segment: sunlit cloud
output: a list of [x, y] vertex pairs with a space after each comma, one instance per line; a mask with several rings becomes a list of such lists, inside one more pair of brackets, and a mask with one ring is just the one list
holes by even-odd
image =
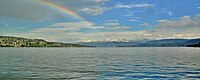
[[195, 26], [195, 24], [196, 20], [192, 20], [190, 16], [184, 16], [182, 17], [178, 20], [161, 20], [157, 21], [160, 23], [156, 26], [168, 28], [173, 27], [171, 28], [182, 27], [188, 27]]
[[119, 26], [119, 23], [115, 22], [110, 22], [112, 23], [105, 23], [104, 26], [112, 27], [113, 26]]
[[88, 7], [80, 9], [79, 12], [81, 12], [91, 15], [95, 16], [98, 15], [103, 14], [104, 11], [111, 9], [111, 8], [102, 7], [96, 6], [90, 6], [92, 7]]
[[120, 20], [115, 19], [111, 19], [109, 20], [105, 20], [105, 22], [118, 22]]
[[153, 4], [143, 3], [141, 4], [119, 4], [114, 6], [114, 8], [141, 8], [150, 7], [154, 7], [156, 5]]
[[37, 32], [41, 33], [46, 32], [58, 32], [73, 31], [78, 31], [82, 29], [87, 29], [85, 28], [90, 29], [94, 29], [103, 28], [99, 26], [95, 26], [92, 22], [63, 22], [59, 23], [55, 23], [51, 25], [48, 25], [52, 27], [47, 28], [39, 28], [32, 31], [33, 32]]
[[140, 25], [142, 26], [149, 27], [150, 26], [154, 26], [148, 23], [144, 23], [142, 24]]

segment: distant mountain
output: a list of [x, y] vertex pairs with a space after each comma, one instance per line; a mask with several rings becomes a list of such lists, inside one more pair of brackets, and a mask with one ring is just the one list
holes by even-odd
[[142, 44], [141, 44], [135, 46], [146, 47], [178, 47], [184, 46], [188, 45], [184, 43], [186, 42], [190, 39], [162, 39], [160, 40], [152, 40]]
[[163, 39], [159, 40], [151, 40], [137, 41], [121, 42], [105, 42], [107, 41], [102, 42], [98, 41], [99, 42], [82, 42], [79, 44], [91, 46], [104, 47], [186, 47], [188, 45], [192, 44], [196, 44], [200, 42], [200, 39]]
[[184, 43], [188, 41], [190, 39], [163, 39], [161, 40], [152, 40], [145, 43], [146, 44], [165, 44], [178, 43]]
[[135, 42], [82, 42], [78, 44], [91, 46], [104, 47], [114, 47], [125, 46], [129, 46], [136, 45], [139, 43]]
[[0, 47], [89, 47], [87, 46], [86, 46], [78, 44], [63, 43], [59, 42], [50, 42], [40, 39], [30, 39], [18, 37], [4, 36], [0, 36]]
[[90, 46], [105, 47], [117, 47], [130, 46], [141, 44], [146, 42], [149, 40], [142, 40], [138, 41], [124, 41], [126, 42], [120, 41], [103, 41], [89, 42], [81, 42], [78, 44]]
[[196, 44], [200, 42], [200, 38], [198, 39], [192, 39], [187, 41], [186, 43], [191, 44]]

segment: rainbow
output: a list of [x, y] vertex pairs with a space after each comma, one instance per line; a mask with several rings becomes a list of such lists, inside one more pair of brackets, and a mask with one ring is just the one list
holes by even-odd
[[87, 21], [87, 20], [75, 12], [74, 12], [69, 9], [59, 5], [47, 0], [32, 0], [35, 1], [41, 4], [45, 5], [49, 7], [54, 8], [62, 12], [67, 15], [73, 16], [73, 17], [82, 21]]
[[0, 24], [1, 24], [7, 28], [10, 28], [9, 25], [3, 22], [0, 22]]

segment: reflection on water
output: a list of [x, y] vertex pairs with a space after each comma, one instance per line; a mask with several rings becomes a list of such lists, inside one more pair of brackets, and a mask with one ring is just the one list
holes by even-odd
[[28, 80], [26, 79], [37, 80], [68, 80], [70, 79], [75, 80], [94, 80], [98, 79], [102, 80], [107, 79], [115, 80], [146, 79], [173, 79], [171, 80], [178, 79], [200, 79], [200, 49], [196, 48], [0, 48], [0, 80]]

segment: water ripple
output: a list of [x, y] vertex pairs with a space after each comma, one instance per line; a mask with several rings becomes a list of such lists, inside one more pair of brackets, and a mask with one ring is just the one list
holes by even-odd
[[[199, 49], [183, 48], [123, 48], [79, 48], [61, 49], [57, 48], [53, 49], [53, 48], [50, 49], [46, 48], [42, 49], [28, 48], [23, 49], [13, 48], [2, 48], [0, 54], [1, 54], [0, 59], [0, 80], [130, 80], [134, 79], [138, 80], [139, 79], [144, 80], [142, 79], [151, 80], [158, 80], [162, 79], [167, 80], [182, 80], [182, 79], [186, 80], [190, 79], [192, 80], [196, 80], [200, 79], [200, 61], [199, 63], [200, 58]], [[193, 51], [194, 53], [189, 52]]]

